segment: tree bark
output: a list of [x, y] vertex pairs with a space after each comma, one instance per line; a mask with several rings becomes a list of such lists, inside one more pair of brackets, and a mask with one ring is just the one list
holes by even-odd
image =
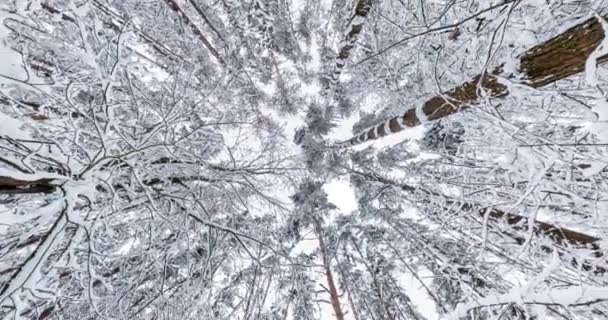
[[214, 58], [223, 66], [227, 65], [222, 58], [219, 53], [211, 44], [203, 34], [202, 32], [194, 23], [185, 13], [181, 8], [176, 1], [172, 0], [164, 0], [172, 11], [174, 11], [191, 30], [198, 38], [201, 42], [210, 52]]
[[[417, 113], [417, 108], [410, 109], [400, 116], [395, 117], [369, 129], [336, 146], [341, 147], [347, 147], [383, 137], [389, 134], [398, 132], [408, 127], [414, 127], [420, 125], [424, 120], [429, 121], [437, 120], [467, 109], [473, 104], [480, 100], [482, 88], [486, 96], [493, 98], [505, 97], [509, 94], [508, 88], [499, 82], [498, 76], [511, 79], [534, 88], [539, 88], [581, 72], [585, 69], [586, 60], [594, 51], [604, 38], [604, 32], [601, 22], [596, 18], [592, 18], [573, 27], [553, 38], [528, 50], [519, 57], [520, 66], [517, 75], [504, 73], [503, 64], [489, 72], [478, 75], [471, 80], [438, 96], [433, 97], [423, 103]], [[608, 62], [608, 55], [604, 55], [597, 60], [598, 65]], [[418, 114], [423, 114], [426, 119], [420, 119]]]
[[0, 176], [0, 194], [18, 194], [41, 193], [51, 193], [55, 191], [56, 187], [52, 183], [53, 179], [43, 178], [36, 179], [30, 180], [22, 180], [11, 177], [5, 176]]
[[344, 314], [342, 310], [339, 298], [338, 290], [337, 290], [331, 269], [329, 254], [323, 238], [321, 223], [317, 218], [314, 222], [315, 227], [315, 231], [317, 235], [319, 242], [326, 279], [328, 284], [331, 304], [335, 314], [337, 320], [344, 320]]
[[354, 14], [349, 21], [349, 29], [341, 43], [339, 51], [333, 71], [331, 75], [331, 82], [332, 88], [338, 81], [338, 79], [344, 67], [346, 62], [350, 56], [352, 51], [363, 28], [364, 23], [371, 10], [374, 0], [359, 0], [356, 5]]
[[189, 2], [199, 15], [222, 42], [226, 43], [226, 41], [222, 36], [220, 32], [215, 27], [209, 19], [206, 14], [204, 10], [197, 4], [195, 0], [189, 0]]

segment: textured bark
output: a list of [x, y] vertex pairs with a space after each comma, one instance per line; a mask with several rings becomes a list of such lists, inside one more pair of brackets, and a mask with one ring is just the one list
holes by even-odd
[[33, 180], [22, 180], [16, 179], [12, 177], [8, 177], [0, 176], [0, 194], [16, 194], [39, 193], [50, 193], [54, 191], [56, 187], [51, 184], [52, 179], [48, 179], [44, 178]]
[[[492, 98], [499, 98], [509, 94], [507, 87], [499, 83], [497, 76], [508, 78], [535, 88], [539, 88], [554, 82], [582, 72], [585, 68], [586, 60], [602, 41], [604, 37], [604, 31], [602, 25], [595, 17], [571, 28], [557, 36], [528, 50], [520, 56], [519, 76], [504, 73], [502, 65], [490, 72], [479, 75], [442, 95], [433, 97], [426, 101], [417, 112], [416, 108], [410, 109], [402, 115], [393, 118], [378, 125], [368, 129], [345, 142], [337, 145], [337, 147], [347, 147], [383, 137], [391, 133], [396, 133], [408, 127], [414, 127], [423, 123], [418, 114], [424, 114], [426, 121], [433, 121], [467, 109], [480, 100], [482, 88], [486, 95]], [[608, 54], [597, 59], [599, 64], [608, 63]]]
[[362, 32], [364, 23], [371, 10], [372, 6], [374, 0], [359, 0], [356, 5], [354, 14], [349, 23], [349, 29], [341, 43], [339, 51], [331, 78], [332, 85], [336, 84], [346, 62], [349, 58], [360, 34]]
[[[596, 18], [592, 18], [579, 25], [573, 27], [561, 34], [542, 44], [536, 46], [528, 50], [520, 59], [520, 71], [525, 77], [525, 83], [535, 88], [538, 88], [584, 71], [586, 60], [601, 42], [604, 38], [604, 31], [600, 22]], [[598, 58], [598, 63], [602, 64], [608, 62], [608, 55]]]
[[[338, 58], [344, 60], [349, 59], [351, 51], [354, 46], [354, 43], [363, 29], [363, 20], [367, 18], [372, 6], [372, 0], [359, 0], [355, 8], [355, 13], [349, 22], [350, 28], [349, 32], [346, 35], [342, 46], [339, 51]], [[361, 21], [357, 21], [359, 17], [362, 18]]]

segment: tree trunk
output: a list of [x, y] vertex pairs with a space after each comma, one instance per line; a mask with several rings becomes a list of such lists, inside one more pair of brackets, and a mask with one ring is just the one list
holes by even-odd
[[216, 35], [220, 40], [226, 44], [226, 40], [222, 37], [221, 33], [215, 27], [209, 19], [206, 14], [204, 10], [193, 0], [189, 0], [189, 2], [199, 15]]
[[0, 176], [0, 194], [18, 194], [41, 193], [50, 193], [54, 192], [56, 187], [52, 184], [53, 180], [48, 178], [24, 179], [18, 179], [13, 177], [7, 176]]
[[330, 297], [331, 304], [335, 314], [337, 320], [344, 320], [344, 314], [341, 308], [338, 291], [336, 287], [331, 269], [330, 258], [325, 245], [323, 237], [323, 232], [320, 221], [319, 222], [316, 218], [314, 222], [315, 226], [315, 231], [317, 235], [319, 242], [325, 274], [328, 285]]
[[172, 0], [165, 0], [170, 9], [176, 13], [198, 38], [201, 42], [210, 52], [221, 65], [224, 66], [226, 65], [225, 61], [223, 60], [218, 52], [211, 44], [203, 34], [202, 32], [194, 23], [185, 13], [181, 8], [176, 1]]
[[[506, 212], [497, 208], [490, 208], [486, 209], [483, 205], [471, 202], [464, 202], [460, 200], [455, 200], [449, 197], [429, 190], [417, 188], [406, 184], [401, 184], [385, 178], [351, 169], [351, 172], [371, 180], [397, 187], [407, 192], [411, 192], [420, 191], [430, 196], [446, 199], [446, 207], [452, 205], [460, 205], [461, 209], [472, 210], [477, 210], [479, 215], [483, 218], [489, 209], [489, 217], [494, 220], [503, 220], [515, 230], [525, 231], [527, 226], [522, 223], [528, 220], [528, 217], [514, 213]], [[569, 229], [561, 227], [545, 222], [535, 220], [533, 231], [535, 235], [543, 235], [548, 237], [554, 243], [559, 246], [564, 246], [585, 247], [597, 251], [596, 256], [601, 258], [600, 245], [602, 239]], [[519, 244], [525, 243], [525, 238], [516, 235], [514, 238]]]
[[359, 0], [356, 5], [354, 14], [349, 21], [349, 29], [341, 43], [339, 51], [331, 78], [331, 84], [332, 88], [336, 84], [348, 58], [349, 58], [357, 40], [359, 35], [363, 29], [363, 25], [371, 9], [374, 0]]
[[[528, 50], [520, 56], [520, 65], [517, 76], [512, 74], [504, 74], [503, 65], [496, 68], [491, 72], [478, 75], [472, 80], [461, 85], [439, 96], [435, 96], [424, 102], [417, 114], [424, 114], [427, 121], [436, 120], [467, 109], [480, 99], [480, 87], [484, 89], [487, 96], [495, 98], [505, 96], [509, 94], [507, 87], [498, 81], [497, 76], [509, 78], [534, 88], [538, 88], [584, 71], [587, 59], [604, 39], [604, 31], [602, 25], [597, 18], [593, 18], [571, 28], [559, 35], [547, 41]], [[412, 108], [402, 115], [393, 118], [369, 129], [336, 146], [341, 147], [347, 147], [383, 137], [389, 134], [398, 132], [408, 127], [414, 127], [419, 125], [424, 121], [417, 116], [416, 108]], [[608, 62], [608, 54], [597, 59], [598, 65]]]

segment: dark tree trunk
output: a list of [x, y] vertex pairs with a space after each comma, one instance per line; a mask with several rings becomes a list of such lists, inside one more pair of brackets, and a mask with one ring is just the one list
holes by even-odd
[[165, 0], [170, 9], [175, 12], [197, 37], [205, 47], [209, 50], [211, 54], [221, 65], [225, 66], [226, 64], [218, 52], [211, 44], [203, 34], [202, 32], [194, 23], [185, 13], [177, 3], [176, 1], [172, 0]]
[[332, 86], [336, 84], [341, 73], [346, 63], [350, 56], [359, 36], [363, 29], [364, 22], [369, 14], [371, 10], [374, 0], [359, 0], [356, 5], [354, 14], [349, 21], [349, 28], [341, 44], [334, 68], [333, 72], [331, 75]]
[[314, 222], [315, 226], [315, 231], [317, 235], [321, 252], [323, 265], [325, 273], [326, 278], [328, 285], [330, 297], [330, 301], [336, 317], [336, 320], [344, 320], [344, 314], [342, 310], [339, 298], [338, 290], [337, 290], [331, 269], [331, 264], [329, 254], [326, 247], [323, 236], [323, 232], [320, 221], [319, 222], [316, 218]]

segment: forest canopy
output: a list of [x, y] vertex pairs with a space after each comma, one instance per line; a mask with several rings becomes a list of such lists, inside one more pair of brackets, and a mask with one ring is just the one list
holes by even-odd
[[608, 0], [0, 0], [0, 319], [32, 319], [447, 320], [608, 319], [608, 37]]

